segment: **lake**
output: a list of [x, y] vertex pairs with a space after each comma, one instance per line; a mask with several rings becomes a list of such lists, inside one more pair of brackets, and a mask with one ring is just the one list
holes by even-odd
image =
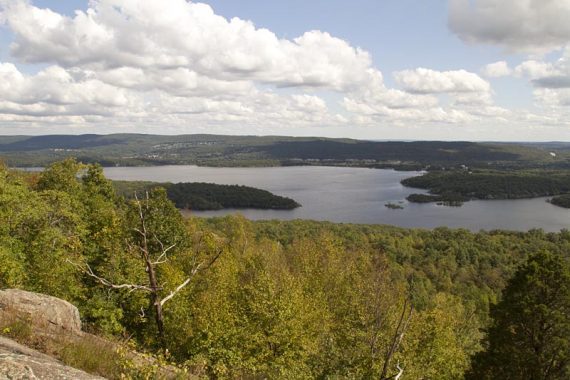
[[[190, 212], [195, 216], [206, 217], [240, 213], [251, 220], [274, 219], [309, 219], [348, 223], [387, 224], [405, 227], [434, 228], [440, 226], [469, 229], [473, 231], [494, 229], [525, 230], [533, 228], [541, 228], [547, 231], [556, 231], [570, 227], [570, 210], [557, 207], [545, 202], [546, 198], [509, 200], [470, 201], [459, 207], [439, 206], [435, 204], [410, 204], [404, 199], [410, 194], [424, 191], [404, 187], [400, 183], [401, 179], [422, 174], [418, 172], [401, 172], [384, 169], [303, 166], [298, 167], [242, 168], [217, 168], [190, 166], [161, 166], [157, 167], [116, 167], [104, 169], [106, 177], [117, 180], [139, 180], [163, 182], [202, 182], [245, 185], [264, 189], [276, 194], [292, 198], [303, 206], [294, 210], [229, 210]], [[389, 209], [385, 207], [386, 202], [400, 203], [405, 209]]]

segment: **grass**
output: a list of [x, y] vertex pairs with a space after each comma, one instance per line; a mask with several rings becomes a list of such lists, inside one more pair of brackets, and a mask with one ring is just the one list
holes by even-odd
[[119, 361], [120, 357], [112, 344], [94, 336], [87, 334], [76, 336], [61, 334], [46, 333], [46, 330], [42, 329], [40, 320], [34, 320], [30, 317], [23, 318], [15, 310], [3, 309], [0, 313], [0, 334], [21, 344], [39, 351], [58, 359], [67, 365], [90, 373], [113, 379], [120, 379], [120, 369]]
[[7, 308], [5, 309], [0, 309], [0, 334], [21, 343], [25, 342], [29, 344], [33, 334], [33, 332], [30, 319], [25, 319], [21, 317], [13, 310]]
[[121, 378], [122, 369], [121, 362], [121, 357], [115, 348], [109, 343], [92, 336], [87, 335], [79, 339], [63, 341], [58, 350], [57, 357], [64, 363], [69, 366], [80, 369], [86, 372], [99, 375], [108, 378]]
[[41, 320], [32, 320], [31, 316], [23, 319], [16, 311], [7, 309], [0, 309], [0, 334], [21, 344], [53, 357], [68, 366], [82, 370], [88, 373], [111, 379], [149, 380], [154, 379], [186, 379], [191, 377], [186, 372], [169, 365], [163, 357], [138, 353], [130, 346], [124, 343], [111, 341], [87, 333], [79, 335], [49, 333], [41, 327]]

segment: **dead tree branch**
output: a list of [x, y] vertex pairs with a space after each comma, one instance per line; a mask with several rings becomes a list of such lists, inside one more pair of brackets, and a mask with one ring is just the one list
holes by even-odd
[[132, 284], [115, 284], [108, 280], [95, 274], [91, 267], [87, 264], [82, 265], [75, 263], [68, 259], [66, 261], [73, 265], [87, 275], [93, 278], [99, 282], [103, 285], [110, 288], [117, 289], [127, 289], [131, 291], [140, 290], [151, 292], [153, 290], [149, 287], [144, 285]]
[[208, 269], [215, 263], [222, 253], [222, 249], [218, 249], [216, 254], [205, 266], [201, 263], [197, 264], [192, 270], [190, 274], [185, 281], [180, 284], [176, 289], [172, 291], [165, 297], [159, 302], [162, 307], [166, 302], [172, 298], [185, 287], [190, 283], [193, 278], [199, 271]]
[[396, 366], [396, 368], [397, 368], [399, 372], [398, 373], [394, 378], [395, 380], [399, 380], [402, 375], [404, 371], [405, 370], [401, 367], [400, 366], [399, 361]]
[[[398, 349], [403, 339], [409, 323], [412, 317], [413, 313], [413, 306], [408, 299], [406, 299], [402, 308], [402, 312], [399, 319], [390, 348], [386, 356], [383, 367], [382, 373], [380, 377], [381, 380], [387, 380], [395, 377], [394, 376], [386, 377], [389, 369], [390, 363]], [[401, 376], [401, 373], [403, 373], [403, 369], [399, 368], [399, 363], [398, 368], [400, 372], [397, 376]]]

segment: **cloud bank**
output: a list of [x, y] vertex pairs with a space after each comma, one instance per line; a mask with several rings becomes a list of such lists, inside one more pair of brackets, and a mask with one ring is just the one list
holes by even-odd
[[[273, 133], [283, 127], [300, 131], [308, 127], [343, 128], [390, 126], [420, 126], [498, 124], [516, 120], [527, 124], [529, 113], [515, 113], [494, 104], [490, 78], [513, 75], [530, 78], [537, 90], [537, 98], [562, 104], [568, 100], [558, 93], [568, 87], [566, 63], [525, 62], [512, 70], [504, 61], [488, 65], [478, 74], [462, 69], [443, 71], [425, 68], [414, 68], [393, 73], [395, 87], [386, 86], [382, 72], [373, 62], [368, 52], [324, 31], [312, 30], [292, 39], [280, 38], [270, 30], [256, 27], [251, 21], [218, 16], [209, 5], [181, 0], [91, 0], [87, 9], [69, 16], [36, 6], [28, 0], [0, 0], [0, 24], [14, 36], [9, 50], [14, 62], [0, 62], [0, 129], [17, 131], [23, 124], [41, 134], [45, 126], [53, 125], [60, 130], [72, 127], [78, 130], [139, 131], [182, 133], [225, 129], [226, 133]], [[538, 28], [521, 34], [520, 21], [482, 33], [475, 22], [463, 22], [468, 18], [493, 23], [502, 22], [495, 11], [504, 9], [497, 1], [479, 0], [471, 7], [467, 1], [450, 0], [450, 26], [462, 39], [472, 42], [492, 42], [515, 50], [538, 49], [540, 39], [545, 37], [551, 47], [567, 37], [567, 25], [552, 18], [548, 24], [538, 20]], [[530, 19], [536, 2], [504, 1], [517, 9], [515, 16]], [[567, 8], [551, 4], [540, 12], [540, 17], [564, 14]], [[22, 63], [39, 65], [41, 69], [31, 73], [18, 67]]]

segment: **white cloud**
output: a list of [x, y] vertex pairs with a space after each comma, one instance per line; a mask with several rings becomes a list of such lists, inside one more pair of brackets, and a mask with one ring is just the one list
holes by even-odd
[[426, 123], [444, 123], [449, 124], [470, 122], [476, 120], [473, 116], [463, 110], [455, 109], [445, 109], [440, 106], [424, 108], [392, 108], [384, 106], [380, 104], [371, 104], [359, 102], [349, 98], [344, 98], [344, 106], [354, 114], [352, 121], [359, 124], [365, 124], [374, 125], [380, 123], [390, 122], [395, 123], [401, 122]]
[[480, 92], [478, 93], [458, 93], [452, 94], [451, 99], [454, 106], [489, 106], [493, 104], [493, 100], [490, 92]]
[[494, 63], [489, 64], [483, 67], [481, 71], [482, 75], [488, 78], [497, 78], [512, 75], [512, 69], [508, 65], [507, 61], [499, 61]]
[[[24, 62], [52, 64], [48, 78], [43, 73], [26, 77], [13, 66], [7, 68], [5, 87], [10, 86], [4, 93], [12, 93], [7, 105], [0, 108], [0, 115], [46, 114], [64, 116], [83, 107], [89, 113], [125, 120], [132, 113], [152, 123], [156, 114], [159, 125], [167, 121], [187, 126], [189, 122], [236, 121], [252, 124], [282, 123], [288, 125], [298, 125], [310, 122], [332, 124], [345, 120], [342, 116], [330, 114], [326, 102], [317, 96], [305, 92], [321, 89], [346, 93], [357, 90], [371, 81], [371, 61], [368, 53], [324, 32], [310, 31], [293, 40], [279, 39], [269, 30], [256, 28], [251, 22], [235, 18], [228, 20], [215, 14], [208, 5], [181, 0], [159, 1], [94, 0], [87, 11], [77, 11], [73, 17], [64, 16], [22, 0], [0, 0], [1, 18], [14, 34], [13, 55]], [[296, 87], [294, 95], [286, 96], [273, 92], [272, 87]], [[121, 113], [111, 108], [121, 101]]]
[[282, 86], [324, 87], [342, 91], [366, 81], [366, 70], [371, 64], [369, 54], [361, 49], [351, 47], [347, 42], [320, 31], [310, 31], [293, 40], [280, 39], [267, 29], [258, 29], [250, 22], [235, 18], [228, 20], [215, 14], [209, 5], [182, 0], [158, 1], [93, 0], [86, 12], [78, 11], [74, 17], [63, 16], [46, 9], [40, 9], [20, 0], [5, 0], [4, 18], [16, 37], [11, 49], [13, 55], [27, 62], [51, 62], [66, 67], [79, 66], [96, 70], [107, 70], [123, 67], [161, 70], [190, 69], [200, 75], [219, 80], [250, 80]]
[[[394, 73], [397, 81], [404, 84], [406, 91], [386, 88], [382, 83], [371, 82], [371, 86], [363, 88], [361, 91], [349, 94], [344, 98], [342, 103], [346, 110], [354, 114], [352, 121], [359, 124], [372, 125], [388, 121], [396, 123], [447, 124], [462, 124], [476, 121], [480, 117], [474, 115], [462, 104], [451, 108], [441, 106], [439, 100], [435, 95], [444, 92], [449, 92], [454, 96], [464, 96], [469, 105], [482, 102], [488, 93], [489, 87], [485, 85], [472, 85], [459, 80], [455, 71], [450, 75], [421, 68], [404, 72]], [[480, 88], [482, 92], [470, 92]], [[377, 82], [381, 79], [378, 73]]]
[[326, 112], [327, 108], [326, 104], [323, 99], [317, 96], [308, 95], [304, 94], [305, 95], [292, 95], [292, 98], [295, 104], [295, 106], [304, 111], [311, 114], [316, 113], [322, 112]]
[[5, 103], [4, 109], [11, 108], [5, 105], [10, 103], [21, 105], [14, 108], [22, 110], [29, 109], [33, 112], [48, 112], [52, 110], [53, 114], [67, 114], [75, 110], [87, 113], [108, 113], [103, 109], [110, 108], [133, 106], [134, 98], [130, 99], [126, 91], [114, 87], [97, 80], [76, 81], [67, 71], [57, 66], [51, 66], [32, 76], [26, 76], [19, 71], [16, 66], [10, 63], [0, 63], [0, 86], [1, 100]]
[[242, 80], [229, 81], [216, 79], [197, 74], [196, 72], [186, 68], [162, 69], [121, 67], [115, 69], [99, 71], [87, 70], [79, 71], [83, 75], [97, 79], [114, 86], [121, 87], [139, 91], [161, 90], [176, 96], [197, 96], [220, 97], [231, 97], [248, 93], [254, 89], [253, 82]]
[[418, 68], [413, 70], [406, 70], [393, 73], [396, 80], [407, 92], [422, 94], [441, 93], [490, 92], [490, 84], [476, 74], [462, 70], [441, 72], [424, 68]]
[[528, 60], [523, 62], [514, 69], [515, 76], [527, 78], [534, 87], [533, 94], [537, 105], [551, 110], [554, 107], [570, 107], [570, 46], [567, 46], [559, 59], [553, 62], [534, 60]]
[[[493, 124], [513, 117], [509, 111], [494, 105], [490, 84], [476, 74], [464, 70], [440, 71], [422, 68], [397, 72], [394, 76], [401, 88], [391, 88], [385, 84], [381, 71], [374, 66], [367, 52], [323, 31], [309, 31], [294, 39], [279, 38], [270, 30], [258, 28], [251, 22], [237, 18], [227, 19], [215, 14], [209, 5], [179, 0], [91, 0], [88, 9], [68, 16], [34, 6], [30, 0], [0, 0], [0, 20], [12, 33], [14, 42], [10, 50], [15, 61], [37, 63], [46, 68], [35, 74], [27, 74], [12, 63], [0, 63], [0, 128], [6, 131], [6, 126], [46, 128], [50, 125], [71, 132], [75, 127], [107, 132], [128, 131], [175, 133], [194, 131], [209, 132], [211, 127], [229, 133], [243, 131], [262, 133], [288, 128], [297, 132], [315, 127], [352, 128], [355, 124], [361, 127], [428, 126], [438, 128], [444, 124], [461, 128], [487, 122]], [[549, 75], [554, 71], [545, 67], [540, 76], [538, 60], [535, 65], [527, 62], [516, 68], [515, 75], [526, 76], [532, 71], [534, 80]], [[509, 66], [498, 61], [483, 70], [491, 77], [505, 74]], [[554, 95], [544, 92], [543, 99], [554, 99]]]
[[536, 79], [546, 77], [553, 75], [557, 75], [558, 71], [552, 63], [533, 60], [529, 60], [523, 62], [516, 67], [514, 71], [515, 75], [521, 77], [528, 77], [532, 79]]
[[535, 61], [533, 60], [524, 62], [515, 69], [522, 76], [528, 76], [536, 87], [553, 88], [551, 89], [564, 88], [570, 88], [570, 44], [564, 51], [560, 59], [554, 62]]
[[336, 116], [330, 114], [327, 106], [323, 99], [315, 95], [297, 94], [288, 96], [267, 92], [263, 92], [251, 87], [249, 92], [233, 96], [175, 96], [159, 89], [147, 89], [144, 96], [140, 92], [113, 86], [92, 78], [92, 74], [74, 70], [66, 70], [57, 66], [51, 66], [35, 75], [24, 75], [11, 63], [0, 63], [0, 114], [27, 117], [60, 117], [64, 119], [70, 116], [99, 116], [121, 120], [130, 120], [136, 122], [141, 117], [148, 121], [164, 122], [163, 118], [177, 121], [179, 125], [193, 121], [241, 121], [261, 124], [269, 122], [301, 125], [311, 122], [330, 124], [336, 124]]
[[430, 120], [435, 121], [440, 119], [436, 116], [441, 114], [438, 100], [435, 96], [423, 94], [414, 94], [396, 89], [387, 88], [384, 83], [382, 75], [378, 70], [370, 70], [370, 82], [356, 91], [348, 93], [343, 99], [341, 104], [346, 110], [354, 115], [352, 121], [359, 124], [371, 124], [380, 120], [384, 121], [388, 120], [395, 121], [420, 119], [423, 121]]
[[450, 29], [463, 40], [469, 43], [483, 43], [501, 46], [511, 52], [521, 52], [542, 53], [557, 49], [565, 45], [570, 39], [570, 0], [449, 0], [449, 10], [448, 21]]
[[539, 88], [535, 89], [534, 94], [535, 98], [539, 105], [547, 107], [562, 107], [566, 108], [570, 106], [570, 87], [568, 88], [557, 89], [543, 88]]

